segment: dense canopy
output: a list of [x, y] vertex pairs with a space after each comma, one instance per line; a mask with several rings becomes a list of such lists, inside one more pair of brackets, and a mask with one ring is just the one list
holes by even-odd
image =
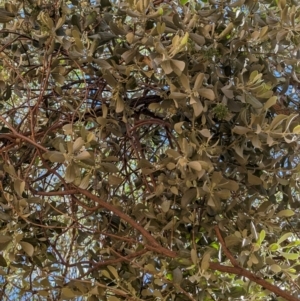
[[300, 7], [297, 0], [172, 0], [85, 0], [4, 0], [0, 9], [0, 264], [0, 300], [71, 300], [82, 301], [108, 300], [210, 301], [233, 300], [300, 300], [300, 226], [299, 222], [300, 138], [299, 96], [300, 78]]

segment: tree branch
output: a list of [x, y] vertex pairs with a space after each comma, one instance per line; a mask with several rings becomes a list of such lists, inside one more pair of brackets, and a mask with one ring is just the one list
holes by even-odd
[[97, 203], [102, 207], [112, 212], [118, 216], [129, 224], [135, 229], [137, 230], [145, 237], [149, 244], [149, 245], [144, 246], [148, 249], [164, 255], [169, 257], [174, 258], [177, 256], [176, 252], [172, 251], [161, 246], [151, 234], [143, 228], [143, 226], [139, 224], [127, 215], [114, 206], [108, 203], [86, 190], [78, 187], [76, 187], [76, 190], [83, 195]]
[[226, 256], [230, 261], [233, 266], [238, 267], [239, 265], [237, 260], [235, 259], [226, 246], [225, 242], [221, 234], [220, 230], [218, 226], [215, 226], [214, 228], [216, 232], [217, 237], [221, 245]]
[[266, 289], [287, 300], [288, 301], [299, 301], [299, 298], [294, 297], [287, 292], [274, 285], [263, 279], [257, 276], [252, 273], [241, 267], [236, 267], [224, 266], [218, 263], [211, 262], [209, 267], [210, 269], [222, 272], [234, 274], [241, 276], [243, 276], [256, 283], [260, 285]]
[[292, 296], [288, 293], [278, 287], [259, 277], [244, 268], [239, 265], [237, 260], [233, 256], [226, 246], [225, 242], [221, 234], [219, 227], [215, 226], [214, 228], [216, 232], [217, 237], [221, 244], [224, 252], [226, 256], [230, 261], [234, 267], [224, 266], [218, 263], [211, 262], [209, 267], [213, 270], [234, 274], [241, 276], [243, 276], [256, 283], [279, 296], [284, 298], [289, 301], [299, 301], [299, 299]]

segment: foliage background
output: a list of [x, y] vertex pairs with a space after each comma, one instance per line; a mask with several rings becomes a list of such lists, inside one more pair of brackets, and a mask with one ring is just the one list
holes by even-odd
[[299, 8], [297, 1], [280, 0], [196, 1], [129, 0], [125, 1], [51, 1], [2, 1], [0, 12], [1, 34], [0, 57], [0, 149], [1, 159], [0, 262], [1, 300], [177, 300], [299, 300], [299, 116]]

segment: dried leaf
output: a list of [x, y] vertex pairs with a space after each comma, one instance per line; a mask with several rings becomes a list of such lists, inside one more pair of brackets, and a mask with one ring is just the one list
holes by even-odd
[[188, 163], [188, 166], [197, 171], [198, 171], [202, 170], [202, 166], [201, 166], [200, 162], [196, 161], [192, 161]]
[[215, 95], [213, 91], [213, 90], [205, 88], [200, 88], [198, 91], [199, 95], [210, 100], [214, 100], [215, 99]]

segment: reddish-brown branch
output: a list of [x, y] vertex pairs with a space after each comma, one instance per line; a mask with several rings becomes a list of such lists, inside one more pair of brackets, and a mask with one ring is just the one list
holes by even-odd
[[292, 296], [288, 293], [278, 287], [259, 277], [244, 268], [239, 265], [237, 260], [233, 256], [228, 249], [222, 236], [220, 230], [218, 226], [214, 227], [217, 237], [221, 244], [224, 252], [226, 256], [230, 261], [234, 267], [224, 266], [218, 263], [211, 262], [209, 267], [213, 270], [234, 274], [241, 276], [243, 276], [256, 283], [279, 296], [284, 298], [289, 301], [299, 301], [299, 299]]
[[139, 224], [130, 217], [124, 213], [114, 206], [104, 201], [88, 191], [87, 190], [76, 187], [77, 191], [91, 200], [92, 200], [100, 205], [104, 208], [112, 212], [118, 216], [133, 227], [135, 229], [139, 231], [148, 242], [146, 246], [147, 249], [151, 250], [169, 257], [175, 258], [176, 256], [176, 252], [172, 251], [161, 246], [151, 234], [143, 228], [143, 226]]
[[118, 258], [102, 261], [97, 263], [85, 273], [80, 277], [82, 278], [87, 275], [94, 271], [100, 269], [98, 268], [110, 265], [114, 265], [121, 262], [125, 261], [129, 261], [133, 259], [146, 253], [148, 251], [145, 249], [138, 251], [123, 257], [123, 256]]
[[15, 136], [23, 140], [28, 142], [32, 145], [36, 147], [38, 149], [40, 149], [46, 152], [48, 150], [41, 145], [37, 143], [31, 139], [17, 132], [4, 118], [0, 116], [0, 120], [4, 123], [5, 123], [7, 127], [11, 130], [14, 135]]
[[220, 230], [218, 226], [215, 226], [214, 228], [216, 232], [217, 237], [222, 246], [224, 252], [226, 256], [230, 261], [233, 266], [237, 267], [239, 266], [238, 262], [233, 256], [227, 248], [224, 240], [221, 234]]
[[218, 263], [211, 262], [209, 268], [210, 266], [210, 269], [222, 272], [234, 274], [241, 276], [243, 276], [256, 283], [260, 285], [266, 289], [287, 300], [288, 301], [299, 301], [299, 299], [290, 295], [289, 293], [272, 284], [265, 280], [257, 276], [252, 273], [241, 267], [236, 267], [224, 266]]
[[60, 196], [67, 195], [71, 195], [76, 193], [78, 192], [74, 189], [72, 189], [70, 190], [53, 191], [48, 192], [38, 191], [36, 191], [32, 190], [32, 193], [36, 195], [45, 196], [55, 196], [62, 195]]
[[[176, 257], [176, 253], [161, 246], [150, 233], [146, 231], [143, 227], [127, 215], [114, 206], [102, 200], [88, 191], [80, 188], [76, 188], [68, 191], [42, 192], [37, 192], [37, 194], [46, 196], [57, 195], [76, 194], [76, 192], [83, 195], [97, 203], [102, 207], [112, 212], [117, 215], [141, 233], [147, 240], [149, 244], [146, 245], [144, 250], [132, 254], [125, 257], [128, 260], [144, 253], [148, 250], [151, 250], [172, 258]], [[226, 247], [224, 240], [219, 229], [216, 225], [215, 229], [217, 236], [223, 248], [225, 254], [234, 266], [233, 267], [221, 265], [220, 263], [211, 262], [209, 267], [213, 270], [229, 273], [245, 277], [281, 297], [286, 299], [288, 301], [299, 301], [299, 299], [292, 296], [287, 292], [274, 285], [239, 266], [237, 261]], [[125, 258], [120, 258], [97, 263], [92, 269], [94, 270], [102, 266], [109, 264], [114, 264], [123, 261]]]

